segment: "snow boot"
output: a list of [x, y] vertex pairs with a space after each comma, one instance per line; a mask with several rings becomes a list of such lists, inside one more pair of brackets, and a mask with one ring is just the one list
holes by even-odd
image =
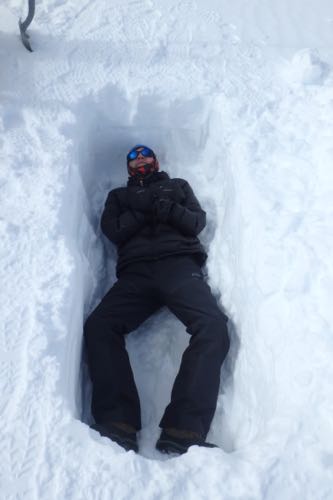
[[107, 422], [103, 423], [96, 423], [90, 426], [91, 428], [99, 432], [103, 436], [107, 437], [121, 446], [127, 451], [132, 450], [137, 453], [138, 452], [138, 448], [136, 432], [129, 431], [127, 424], [118, 423], [114, 422]]
[[163, 429], [161, 433], [160, 437], [156, 443], [156, 448], [163, 453], [174, 453], [183, 454], [187, 452], [189, 447], [195, 445], [211, 448], [217, 448], [217, 445], [211, 443], [205, 442], [203, 438], [197, 433], [184, 431], [180, 431], [176, 429]]

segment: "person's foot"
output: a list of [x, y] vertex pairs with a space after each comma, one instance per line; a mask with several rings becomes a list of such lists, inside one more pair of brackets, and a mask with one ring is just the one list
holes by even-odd
[[164, 453], [175, 453], [182, 454], [187, 452], [189, 447], [195, 445], [211, 448], [216, 448], [217, 445], [210, 443], [205, 442], [200, 434], [192, 431], [181, 430], [173, 428], [167, 428], [162, 430], [160, 437], [156, 443], [156, 448], [160, 451]]
[[121, 422], [105, 422], [103, 423], [96, 423], [91, 425], [91, 428], [99, 432], [103, 436], [107, 437], [121, 446], [127, 451], [132, 450], [138, 453], [138, 446], [137, 442], [136, 429], [132, 426], [128, 424]]

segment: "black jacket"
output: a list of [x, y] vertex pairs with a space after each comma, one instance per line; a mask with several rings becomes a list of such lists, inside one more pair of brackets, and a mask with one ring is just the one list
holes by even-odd
[[206, 253], [197, 236], [206, 225], [206, 216], [187, 181], [177, 178], [171, 180], [167, 172], [155, 172], [141, 180], [130, 178], [126, 187], [117, 188], [109, 192], [101, 220], [101, 228], [104, 233], [113, 243], [117, 245], [118, 255], [117, 274], [128, 264], [136, 261], [157, 259], [176, 254], [192, 254], [197, 256], [200, 263], [203, 264], [207, 257]]

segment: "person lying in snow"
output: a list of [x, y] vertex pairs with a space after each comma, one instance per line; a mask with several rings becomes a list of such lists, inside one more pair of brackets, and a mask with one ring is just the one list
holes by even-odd
[[205, 441], [216, 407], [220, 377], [220, 369], [229, 349], [227, 325], [228, 318], [220, 309], [203, 275], [202, 268], [207, 256], [197, 236], [205, 226], [206, 216], [187, 181], [177, 178], [172, 179], [165, 171], [159, 171], [159, 163], [154, 152], [144, 145], [137, 145], [127, 154], [127, 165], [129, 176], [127, 187], [116, 188], [108, 194], [101, 220], [101, 227], [106, 236], [117, 246], [118, 258], [116, 271], [118, 280], [87, 319], [84, 326], [84, 339], [86, 344], [88, 364], [92, 385], [92, 412], [95, 422], [91, 427], [129, 450], [138, 451], [136, 432], [141, 429], [140, 402], [123, 336], [132, 331], [162, 306], [167, 306], [186, 326], [191, 338], [188, 346], [183, 354], [179, 371], [173, 386], [170, 403], [165, 410], [159, 425], [163, 430], [155, 446], [159, 451], [170, 453], [185, 453], [191, 445], [211, 447], [216, 446]]

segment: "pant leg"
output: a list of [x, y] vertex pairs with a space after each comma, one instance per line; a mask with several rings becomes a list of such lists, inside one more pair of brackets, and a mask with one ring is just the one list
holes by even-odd
[[92, 415], [97, 423], [108, 421], [121, 421], [133, 425], [138, 431], [141, 427], [140, 402], [125, 343], [124, 335], [135, 329], [156, 310], [161, 306], [146, 292], [139, 282], [132, 282], [125, 273], [109, 291], [98, 306], [87, 319], [84, 326], [84, 337], [86, 344], [89, 370], [92, 383]]
[[166, 277], [162, 281], [165, 285], [165, 302], [169, 309], [187, 326], [187, 331], [191, 336], [189, 344], [183, 354], [180, 368], [173, 386], [170, 403], [167, 407], [160, 423], [161, 428], [173, 427], [198, 432], [205, 438], [209, 430], [211, 422], [215, 412], [220, 380], [220, 369], [229, 349], [229, 338], [227, 328], [227, 318], [220, 309], [217, 302], [204, 278], [199, 265], [190, 258], [186, 259], [182, 258], [178, 265], [175, 260], [173, 268], [168, 270], [169, 281]]

